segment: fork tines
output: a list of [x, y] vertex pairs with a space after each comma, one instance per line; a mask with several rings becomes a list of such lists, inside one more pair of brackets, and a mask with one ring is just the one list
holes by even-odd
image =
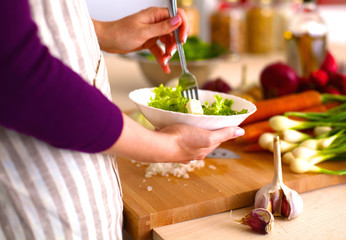
[[182, 93], [184, 97], [191, 99], [195, 99], [199, 100], [198, 93], [198, 89], [196, 88], [189, 88], [191, 89], [184, 90]]

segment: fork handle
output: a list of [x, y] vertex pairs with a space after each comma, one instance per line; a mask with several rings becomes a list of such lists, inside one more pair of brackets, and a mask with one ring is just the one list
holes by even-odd
[[[179, 28], [177, 28], [174, 32], [175, 38], [177, 45], [178, 52], [182, 70], [184, 73], [188, 72], [186, 62], [184, 51], [179, 37]], [[171, 17], [173, 17], [177, 15], [177, 4], [176, 0], [167, 0], [168, 2], [168, 8], [170, 16]]]

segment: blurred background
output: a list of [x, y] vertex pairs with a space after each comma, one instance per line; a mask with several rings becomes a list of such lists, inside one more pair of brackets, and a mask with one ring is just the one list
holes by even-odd
[[[341, 94], [346, 94], [346, 30], [344, 26], [346, 22], [346, 0], [177, 0], [179, 7], [184, 8], [189, 19], [190, 31], [189, 39], [184, 45], [185, 54], [189, 70], [197, 77], [199, 88], [231, 93], [255, 101], [265, 98], [313, 89], [326, 93]], [[107, 55], [106, 61], [108, 66], [114, 96], [126, 96], [127, 92], [140, 87], [149, 86], [157, 86], [161, 84], [175, 86], [181, 72], [178, 56], [174, 56], [169, 62], [171, 74], [164, 74], [152, 56], [134, 53], [130, 55]], [[167, 7], [167, 0], [132, 0], [128, 1], [112, 0], [87, 0], [88, 5], [91, 16], [96, 19], [106, 21], [118, 19], [152, 6]], [[274, 77], [262, 78], [262, 74], [269, 68], [278, 74]], [[131, 77], [128, 82], [119, 80], [127, 79], [129, 70], [138, 74]], [[274, 91], [274, 85], [280, 85], [280, 89], [275, 91], [275, 96], [268, 93]], [[288, 77], [292, 69], [294, 74], [293, 78]]]
[[[105, 21], [118, 19], [148, 7], [153, 6], [166, 6], [166, 0], [132, 0], [128, 1], [116, 0], [86, 0], [91, 16], [96, 19]], [[319, 12], [325, 21], [328, 27], [328, 40], [333, 43], [340, 44], [346, 44], [346, 31], [342, 23], [346, 23], [346, 0], [317, 0], [316, 2], [319, 8]], [[186, 8], [191, 8], [191, 6], [197, 9], [199, 13], [199, 32], [198, 34], [201, 39], [205, 41], [210, 41], [210, 16], [216, 11], [221, 2], [236, 2], [234, 1], [202, 0], [186, 0], [181, 1], [177, 0], [180, 4], [184, 4]], [[262, 1], [263, 2], [271, 2], [272, 7], [277, 10], [283, 10], [281, 8], [284, 3], [286, 6], [290, 3], [299, 2], [294, 0], [274, 0], [272, 1]], [[244, 11], [246, 11], [248, 6], [252, 3], [261, 2], [261, 1], [242, 0], [240, 2]]]

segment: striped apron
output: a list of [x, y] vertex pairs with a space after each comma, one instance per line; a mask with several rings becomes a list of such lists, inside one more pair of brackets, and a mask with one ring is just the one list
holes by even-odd
[[[56, 148], [34, 138], [0, 126], [0, 239], [122, 239], [123, 206], [121, 196], [121, 190], [115, 157], [99, 154], [88, 154]], [[99, 89], [106, 96], [110, 99], [110, 89], [104, 60], [101, 53], [85, 1], [75, 0], [30, 0], [31, 14], [39, 29], [39, 35], [42, 42], [49, 48], [50, 52], [83, 77], [86, 81]]]

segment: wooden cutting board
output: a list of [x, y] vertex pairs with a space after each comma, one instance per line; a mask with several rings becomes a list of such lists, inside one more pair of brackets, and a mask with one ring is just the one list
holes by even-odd
[[[134, 239], [151, 239], [152, 229], [162, 226], [198, 218], [239, 208], [253, 205], [254, 196], [258, 189], [271, 182], [273, 175], [273, 157], [271, 153], [267, 152], [246, 153], [242, 151], [243, 145], [233, 142], [223, 143], [222, 147], [233, 151], [240, 155], [241, 159], [215, 159], [209, 158], [205, 159], [205, 167], [189, 173], [190, 179], [172, 177], [154, 176], [150, 178], [145, 177], [146, 166], [139, 165], [128, 159], [118, 157], [118, 164], [123, 190], [124, 214], [124, 227]], [[346, 182], [346, 176], [335, 176], [319, 174], [296, 174], [291, 172], [288, 166], [283, 165], [283, 180], [286, 185], [300, 193]], [[346, 169], [346, 161], [322, 163], [320, 166], [330, 169]]]

